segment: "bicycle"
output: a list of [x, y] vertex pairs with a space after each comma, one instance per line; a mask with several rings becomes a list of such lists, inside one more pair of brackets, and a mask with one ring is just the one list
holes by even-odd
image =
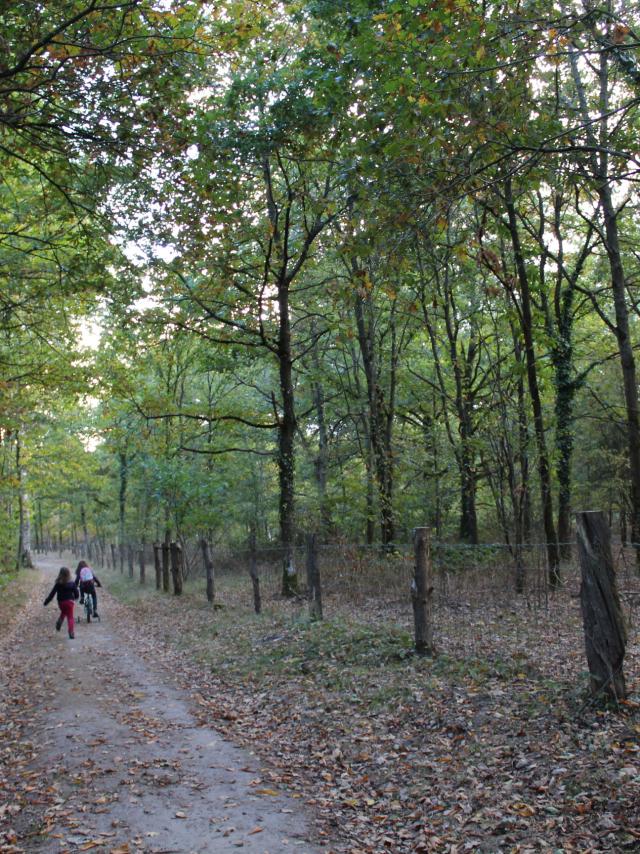
[[100, 616], [93, 613], [93, 598], [91, 593], [83, 593], [83, 605], [84, 615], [87, 623], [90, 624], [92, 619], [100, 621]]

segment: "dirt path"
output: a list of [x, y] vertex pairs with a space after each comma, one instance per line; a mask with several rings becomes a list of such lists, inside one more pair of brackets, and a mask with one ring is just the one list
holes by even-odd
[[55, 577], [60, 559], [40, 559], [32, 606], [12, 634], [9, 674], [2, 673], [1, 698], [0, 830], [4, 830], [0, 851], [59, 852], [91, 851], [124, 854], [128, 852], [216, 852], [241, 851], [269, 854], [291, 851], [311, 853], [322, 850], [309, 842], [310, 822], [299, 803], [274, 790], [253, 758], [221, 738], [214, 730], [200, 725], [191, 713], [187, 696], [136, 654], [109, 618], [109, 596], [102, 595], [102, 622], [76, 625], [75, 641], [67, 638], [66, 624], [58, 634], [53, 627], [58, 611], [54, 600], [45, 610], [41, 604]]

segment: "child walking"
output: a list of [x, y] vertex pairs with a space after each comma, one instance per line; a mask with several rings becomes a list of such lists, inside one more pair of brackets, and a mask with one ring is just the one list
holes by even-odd
[[66, 567], [62, 567], [52, 589], [47, 597], [44, 601], [44, 607], [57, 595], [57, 600], [60, 611], [60, 615], [56, 622], [56, 630], [59, 631], [65, 618], [67, 619], [69, 638], [74, 640], [74, 604], [79, 595], [77, 584], [72, 579], [70, 570]]

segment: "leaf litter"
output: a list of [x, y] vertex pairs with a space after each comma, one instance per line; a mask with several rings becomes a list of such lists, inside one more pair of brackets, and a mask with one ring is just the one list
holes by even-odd
[[[438, 639], [441, 652], [434, 660], [413, 657], [408, 629], [380, 608], [374, 629], [365, 625], [340, 602], [327, 609], [334, 615], [323, 623], [310, 623], [295, 603], [283, 602], [259, 619], [242, 611], [232, 598], [215, 615], [188, 592], [181, 605], [189, 610], [188, 630], [175, 622], [174, 599], [143, 594], [128, 604], [109, 602], [110, 614], [146, 658], [164, 664], [192, 694], [194, 713], [206, 724], [258, 755], [268, 768], [252, 789], [254, 798], [267, 798], [282, 788], [315, 810], [319, 837], [328, 851], [361, 854], [391, 852], [610, 852], [640, 850], [640, 715], [636, 694], [618, 710], [599, 709], [585, 700], [583, 656], [574, 605], [567, 596], [533, 618], [514, 607], [508, 614], [487, 608], [476, 626], [468, 622], [458, 634], [451, 625]], [[43, 781], [29, 769], [39, 747], [23, 737], [30, 710], [16, 684], [29, 686], [33, 703], [46, 703], [48, 673], [29, 673], [27, 668], [2, 679], [7, 688], [0, 703], [1, 764], [0, 852], [20, 854], [31, 814], [43, 817], [33, 833], [49, 833], [63, 819], [71, 832], [65, 842], [82, 851], [102, 845], [113, 854], [128, 854], [131, 845], [109, 848], [107, 837], [91, 839], [72, 834], [80, 819], [54, 782]], [[628, 684], [637, 686], [640, 673], [637, 639], [630, 636], [626, 667]], [[133, 713], [123, 703], [123, 713], [142, 736], [153, 737], [158, 722]], [[137, 774], [153, 774], [159, 785], [171, 785], [171, 768], [129, 767], [132, 786]], [[4, 670], [12, 643], [19, 643], [19, 625], [2, 636]], [[19, 845], [15, 820], [22, 821]], [[104, 794], [102, 808], [109, 809], [109, 795]]]
[[[640, 705], [635, 694], [617, 710], [600, 709], [588, 701], [581, 624], [574, 597], [569, 589], [543, 609], [532, 611], [523, 603], [459, 613], [439, 626], [438, 655], [433, 660], [414, 656], [403, 609], [373, 599], [354, 608], [335, 598], [325, 610], [333, 616], [321, 623], [309, 622], [300, 603], [279, 601], [258, 619], [232, 594], [223, 594], [223, 608], [214, 612], [189, 592], [182, 603], [190, 618], [171, 630], [175, 599], [138, 593], [123, 607], [134, 608], [151, 655], [162, 658], [191, 690], [195, 711], [203, 722], [256, 753], [271, 769], [256, 787], [256, 795], [282, 787], [315, 809], [320, 834], [331, 851], [359, 854], [378, 852], [587, 852], [640, 851]], [[638, 686], [640, 659], [636, 635], [630, 634], [625, 670], [630, 687]], [[357, 616], [374, 614], [372, 629]]]

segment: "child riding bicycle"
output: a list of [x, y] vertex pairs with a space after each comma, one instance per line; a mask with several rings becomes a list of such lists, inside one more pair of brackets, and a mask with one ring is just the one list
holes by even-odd
[[79, 586], [80, 594], [80, 604], [83, 604], [85, 596], [90, 596], [93, 602], [93, 617], [98, 619], [97, 604], [97, 598], [96, 587], [102, 587], [101, 583], [91, 568], [86, 561], [81, 560], [76, 569], [76, 582]]

